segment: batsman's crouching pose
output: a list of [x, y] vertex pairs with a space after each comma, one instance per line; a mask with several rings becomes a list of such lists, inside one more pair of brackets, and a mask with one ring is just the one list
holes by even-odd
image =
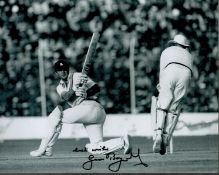
[[188, 87], [192, 74], [193, 60], [191, 55], [188, 50], [189, 46], [188, 42], [184, 35], [179, 34], [174, 37], [174, 40], [168, 41], [168, 46], [162, 53], [160, 59], [160, 72], [158, 88], [159, 94], [157, 98], [156, 109], [156, 127], [154, 128], [156, 133], [153, 146], [153, 151], [158, 152], [162, 155], [166, 153], [166, 147], [168, 146], [178, 120], [181, 110], [181, 105], [182, 99], [185, 95], [187, 91]]
[[[86, 145], [87, 151], [92, 154], [104, 154], [121, 149], [124, 149], [124, 154], [128, 154], [131, 150], [130, 139], [129, 135], [119, 138], [112, 139], [104, 142], [103, 139], [103, 126], [106, 116], [105, 110], [97, 100], [97, 94], [100, 90], [98, 85], [94, 82], [87, 76], [81, 73], [69, 73], [69, 66], [67, 62], [63, 60], [60, 60], [55, 63], [55, 71], [58, 77], [61, 79], [59, 84], [57, 87], [57, 91], [63, 101], [51, 112], [47, 119], [48, 125], [47, 132], [45, 136], [41, 141], [41, 143], [38, 149], [34, 151], [30, 152], [30, 155], [35, 157], [44, 156], [51, 156], [53, 152], [53, 146], [57, 140], [62, 128], [62, 124], [65, 123], [71, 124], [72, 123], [82, 123], [86, 129], [90, 140], [90, 143]], [[64, 110], [62, 103], [66, 101], [70, 107]], [[84, 84], [81, 88], [80, 84]], [[100, 149], [104, 147], [106, 149]], [[77, 98], [75, 101], [75, 96]]]

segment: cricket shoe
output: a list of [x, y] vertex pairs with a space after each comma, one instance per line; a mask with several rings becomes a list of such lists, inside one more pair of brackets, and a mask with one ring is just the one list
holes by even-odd
[[43, 155], [45, 152], [45, 150], [38, 149], [30, 152], [30, 156], [34, 157], [38, 157], [43, 156]]
[[128, 135], [126, 135], [123, 137], [124, 141], [124, 154], [128, 154], [131, 153], [132, 149], [132, 147], [131, 136], [127, 134]]
[[53, 148], [52, 147], [47, 147], [49, 148], [45, 148], [47, 149], [45, 150], [40, 149], [36, 150], [30, 152], [30, 156], [35, 157], [48, 156], [48, 157], [53, 155]]

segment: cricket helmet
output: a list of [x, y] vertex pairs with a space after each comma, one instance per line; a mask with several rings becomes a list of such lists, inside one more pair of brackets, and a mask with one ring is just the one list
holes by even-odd
[[176, 35], [175, 35], [174, 39], [169, 41], [169, 43], [176, 43], [186, 47], [189, 47], [189, 43], [187, 39], [184, 35], [180, 34]]
[[65, 71], [69, 72], [69, 65], [65, 60], [61, 59], [62, 60], [59, 60], [54, 64], [55, 72], [60, 71]]

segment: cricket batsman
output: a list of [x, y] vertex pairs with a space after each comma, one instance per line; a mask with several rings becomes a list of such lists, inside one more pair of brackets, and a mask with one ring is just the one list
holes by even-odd
[[[71, 124], [76, 123], [82, 123], [86, 129], [89, 137], [90, 143], [86, 144], [86, 148], [89, 153], [94, 154], [106, 154], [120, 149], [124, 149], [124, 154], [128, 154], [131, 150], [130, 139], [129, 135], [119, 138], [112, 139], [107, 141], [103, 141], [103, 125], [105, 121], [106, 115], [104, 108], [101, 105], [98, 100], [98, 93], [100, 90], [99, 86], [85, 74], [79, 73], [78, 72], [72, 73], [69, 72], [69, 64], [64, 60], [59, 60], [54, 64], [55, 72], [60, 80], [60, 81], [57, 87], [57, 92], [62, 100], [57, 106], [50, 114], [47, 119], [48, 124], [47, 131], [44, 138], [42, 138], [41, 143], [38, 149], [29, 153], [32, 157], [48, 156], [52, 156], [53, 152], [53, 147], [58, 138], [62, 128], [63, 123]], [[65, 108], [65, 102], [69, 106]], [[84, 86], [80, 86], [81, 83]], [[106, 149], [100, 149], [104, 147]]]
[[161, 54], [160, 59], [160, 66], [159, 83], [157, 87], [160, 94], [156, 98], [157, 100], [154, 107], [156, 111], [154, 117], [156, 122], [154, 130], [155, 130], [155, 135], [153, 147], [153, 152], [158, 153], [162, 155], [166, 153], [166, 148], [169, 144], [171, 138], [177, 123], [181, 110], [181, 106], [182, 100], [185, 95], [187, 91], [192, 74], [193, 64], [193, 59], [189, 51], [189, 43], [187, 39], [184, 35], [178, 34], [173, 39], [168, 42], [167, 47]]

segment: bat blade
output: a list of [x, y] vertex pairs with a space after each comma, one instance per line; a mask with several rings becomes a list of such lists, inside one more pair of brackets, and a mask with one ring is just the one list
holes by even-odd
[[86, 56], [82, 69], [82, 73], [87, 75], [89, 72], [94, 56], [94, 55], [96, 51], [96, 49], [100, 35], [100, 34], [96, 32], [94, 33], [93, 33], [91, 41], [89, 45], [89, 46]]
[[[87, 52], [86, 57], [84, 61], [84, 63], [82, 69], [82, 74], [84, 74], [88, 75], [90, 69], [94, 56], [96, 49], [96, 48], [100, 35], [99, 33], [93, 33], [91, 41], [89, 45], [88, 51]], [[81, 103], [84, 99], [83, 97], [78, 97], [75, 101], [75, 105], [77, 105]], [[79, 86], [84, 86], [84, 84], [80, 84]]]

